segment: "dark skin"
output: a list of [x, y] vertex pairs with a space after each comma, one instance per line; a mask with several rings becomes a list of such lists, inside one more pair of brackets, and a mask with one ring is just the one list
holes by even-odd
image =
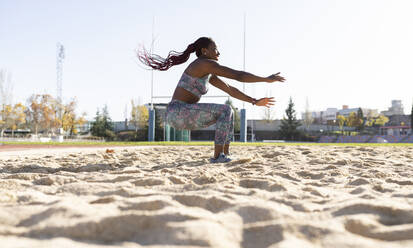
[[[266, 83], [283, 82], [285, 81], [284, 77], [280, 76], [280, 73], [273, 74], [267, 77], [262, 77], [243, 71], [235, 70], [218, 64], [218, 58], [220, 54], [217, 49], [216, 45], [213, 41], [207, 48], [201, 48], [202, 55], [195, 60], [186, 68], [185, 73], [192, 77], [201, 78], [209, 74], [212, 74], [210, 78], [209, 83], [225, 92], [234, 98], [260, 106], [269, 107], [273, 105], [275, 101], [273, 97], [268, 97], [257, 99], [255, 99], [245, 94], [236, 88], [229, 85], [220, 79], [218, 76], [236, 80], [245, 83], [268, 82]], [[174, 100], [179, 100], [191, 104], [196, 103], [201, 99], [181, 87], [177, 87], [172, 98]], [[229, 144], [224, 145], [215, 145], [214, 159], [218, 157], [220, 153], [229, 154]]]

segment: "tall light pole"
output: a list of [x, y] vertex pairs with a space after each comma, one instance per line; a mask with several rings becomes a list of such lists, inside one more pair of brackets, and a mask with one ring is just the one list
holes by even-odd
[[[154, 48], [154, 29], [155, 21], [155, 17], [153, 17], [152, 28], [152, 33], [151, 48], [151, 52], [149, 53], [153, 54]], [[152, 67], [151, 74], [151, 109], [153, 109], [153, 74], [154, 70]]]
[[[246, 142], [247, 140], [247, 120], [246, 115], [245, 102], [243, 102], [243, 106], [241, 110], [240, 125], [240, 142]], [[243, 38], [243, 70], [245, 71], [245, 63], [246, 43], [246, 15], [244, 12], [244, 19]], [[243, 92], [245, 95], [245, 83], [243, 83]]]
[[[244, 12], [243, 35], [243, 71], [247, 70], [246, 69], [245, 63], [246, 47], [246, 15]], [[243, 92], [245, 95], [245, 82], [243, 85]], [[245, 102], [243, 102], [243, 109], [245, 109]]]
[[[149, 112], [149, 120], [148, 137], [148, 141], [154, 141], [155, 135], [155, 110], [153, 106], [153, 77], [154, 69], [152, 69], [151, 72], [151, 104]], [[155, 17], [153, 17], [152, 30], [152, 35], [151, 48], [150, 52], [152, 56], [154, 49], [154, 33]]]
[[[57, 96], [58, 112], [58, 116], [59, 120], [62, 120], [63, 111], [62, 106], [63, 106], [62, 95], [62, 90], [63, 70], [63, 61], [65, 57], [64, 46], [60, 43], [58, 41], [57, 45], [56, 62], [56, 70]], [[63, 123], [62, 123], [59, 129], [59, 134], [62, 134], [62, 127]]]
[[61, 102], [62, 100], [62, 79], [63, 63], [64, 57], [65, 59], [64, 49], [63, 45], [61, 43], [57, 43], [56, 65], [57, 81], [57, 100]]

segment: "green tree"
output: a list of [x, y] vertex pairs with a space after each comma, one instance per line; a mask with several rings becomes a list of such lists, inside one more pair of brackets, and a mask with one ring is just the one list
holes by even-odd
[[364, 130], [364, 126], [365, 122], [364, 121], [364, 117], [363, 112], [361, 108], [359, 108], [357, 112], [357, 121], [358, 123], [357, 128], [359, 131], [363, 131]]
[[26, 108], [23, 104], [19, 103], [18, 103], [13, 106], [11, 114], [10, 126], [9, 127], [12, 131], [12, 136], [14, 136], [14, 132], [20, 125], [25, 123], [26, 119], [25, 110]]
[[147, 107], [143, 105], [135, 104], [134, 100], [131, 100], [132, 109], [131, 110], [130, 122], [135, 126], [135, 135], [134, 140], [143, 141], [148, 140], [148, 126], [149, 112]]
[[86, 114], [84, 112], [82, 116], [77, 116], [76, 111], [77, 102], [75, 98], [69, 102], [69, 103], [61, 105], [62, 109], [62, 118], [61, 123], [62, 121], [62, 127], [64, 131], [69, 132], [70, 135], [76, 134], [78, 133], [77, 126], [82, 125], [86, 122], [85, 118]]
[[294, 108], [294, 104], [291, 97], [290, 98], [289, 103], [287, 109], [285, 110], [286, 118], [285, 115], [282, 121], [281, 119], [281, 125], [280, 130], [279, 132], [281, 137], [286, 140], [295, 140], [299, 138], [300, 134], [299, 130], [297, 128], [301, 125], [297, 119], [296, 118], [296, 114]]
[[358, 113], [354, 112], [351, 112], [347, 118], [347, 122], [346, 120], [347, 126], [356, 128], [358, 131], [363, 120], [360, 120], [359, 115], [358, 117]]
[[224, 103], [230, 106], [233, 110], [234, 114], [234, 133], [239, 133], [240, 131], [240, 115], [237, 108], [234, 106], [232, 101], [229, 97], [228, 100]]
[[136, 133], [139, 129], [147, 129], [148, 125], [149, 113], [147, 108], [143, 105], [135, 104], [135, 103], [132, 99], [131, 101], [131, 105], [132, 105], [130, 121], [135, 127], [135, 129]]
[[380, 126], [384, 126], [389, 120], [389, 118], [383, 115], [379, 115], [377, 119], [375, 121], [375, 125]]
[[27, 108], [25, 112], [28, 125], [31, 129], [36, 135], [40, 132], [52, 132], [61, 125], [60, 121], [57, 117], [56, 112], [54, 108], [56, 100], [52, 96], [48, 94], [32, 94], [27, 101]]
[[9, 128], [10, 128], [12, 120], [13, 105], [3, 105], [0, 111], [0, 117], [1, 117], [0, 121], [1, 137], [3, 137], [4, 131]]
[[99, 137], [102, 137], [104, 132], [104, 126], [102, 120], [102, 119], [99, 108], [98, 108], [96, 112], [96, 117], [95, 115], [94, 121], [91, 126], [91, 128], [90, 130], [92, 135]]
[[33, 132], [37, 135], [39, 130], [40, 123], [41, 117], [41, 107], [39, 102], [38, 101], [38, 95], [32, 94], [27, 100], [27, 107], [25, 112], [26, 114], [26, 121], [27, 125], [31, 130]]
[[371, 118], [371, 119], [366, 122], [366, 124], [367, 126], [376, 127], [384, 126], [389, 120], [389, 118], [383, 115], [379, 115], [379, 116]]
[[345, 117], [342, 115], [337, 115], [337, 122], [339, 126], [342, 133], [343, 135], [344, 133], [344, 132], [343, 128], [346, 122], [346, 117]]
[[109, 115], [107, 106], [106, 104], [102, 110], [101, 114], [98, 108], [95, 118], [95, 120], [92, 124], [91, 131], [92, 135], [99, 137], [102, 137], [108, 140], [113, 140], [115, 136], [114, 131], [113, 133], [114, 126], [112, 121]]

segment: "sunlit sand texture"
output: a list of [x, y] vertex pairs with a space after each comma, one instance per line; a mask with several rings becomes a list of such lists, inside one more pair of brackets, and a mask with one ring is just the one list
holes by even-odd
[[154, 147], [45, 149], [0, 152], [0, 247], [101, 247], [102, 243], [110, 247], [249, 247], [254, 248], [273, 247], [413, 247], [413, 147], [323, 146], [290, 146], [236, 147], [232, 149], [233, 162], [226, 164], [210, 164], [209, 159], [212, 154], [212, 147]]

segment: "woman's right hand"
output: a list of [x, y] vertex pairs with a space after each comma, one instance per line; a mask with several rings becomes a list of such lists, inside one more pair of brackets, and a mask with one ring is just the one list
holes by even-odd
[[274, 97], [265, 97], [267, 98], [262, 98], [257, 100], [255, 103], [256, 106], [264, 106], [268, 108], [273, 105], [274, 105], [275, 102]]
[[277, 82], [275, 81], [284, 82], [285, 80], [285, 78], [281, 76], [280, 77], [280, 72], [277, 72], [279, 73], [273, 74], [267, 77], [268, 83]]

